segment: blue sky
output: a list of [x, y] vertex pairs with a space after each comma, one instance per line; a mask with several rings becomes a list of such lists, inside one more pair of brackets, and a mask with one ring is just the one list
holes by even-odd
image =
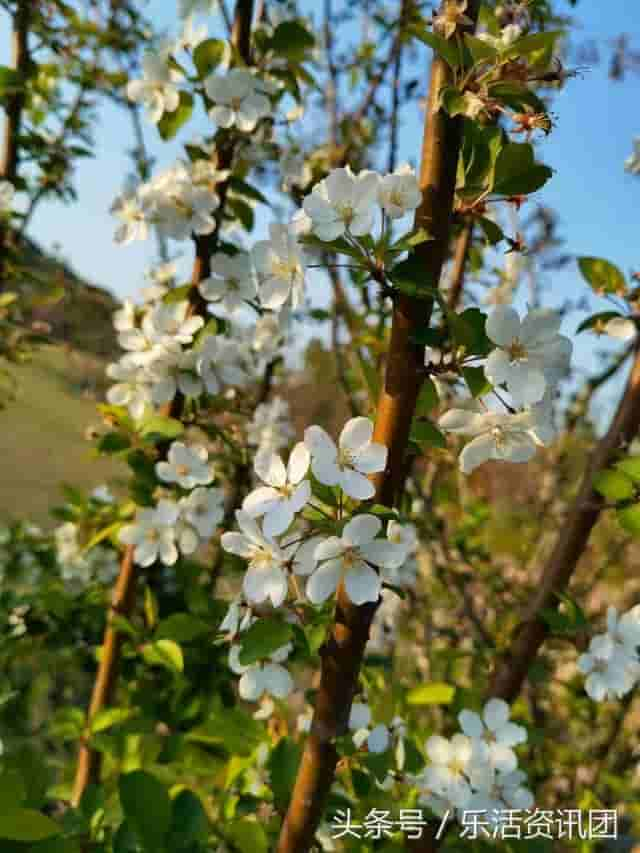
[[[558, 173], [539, 194], [540, 200], [557, 210], [569, 253], [608, 257], [626, 271], [639, 267], [638, 242], [640, 180], [623, 172], [623, 161], [630, 154], [633, 136], [640, 136], [640, 115], [637, 110], [640, 75], [629, 74], [623, 82], [613, 83], [607, 77], [607, 62], [602, 62], [569, 83], [555, 99], [554, 110], [558, 120], [552, 135], [540, 145], [540, 157]], [[53, 202], [44, 203], [34, 218], [30, 233], [46, 247], [59, 243], [63, 255], [81, 275], [114, 291], [120, 297], [134, 296], [142, 283], [144, 270], [155, 260], [155, 242], [118, 247], [113, 241], [114, 222], [108, 210], [130, 166], [126, 151], [132, 143], [130, 122], [125, 112], [107, 103], [101, 107], [95, 135], [96, 159], [80, 161], [76, 174], [79, 202], [68, 206]], [[575, 15], [582, 25], [575, 39], [596, 40], [604, 56], [609, 56], [611, 41], [622, 32], [627, 32], [636, 46], [640, 43], [640, 27], [636, 3], [625, 0], [580, 0]], [[400, 150], [401, 159], [416, 160], [420, 145], [422, 117], [416, 102], [403, 111]], [[569, 296], [577, 300], [585, 291], [574, 265], [548, 279], [545, 301], [554, 304]], [[170, 164], [180, 150], [179, 144], [161, 144], [152, 125], [145, 126], [149, 148], [158, 158], [158, 165]], [[148, 0], [147, 12], [157, 26], [171, 28], [174, 5], [170, 0]], [[576, 347], [580, 366], [588, 370], [596, 365], [594, 351], [602, 345], [588, 334]], [[0, 22], [0, 55], [8, 56], [8, 25], [5, 17]], [[581, 317], [568, 318], [565, 331], [571, 332]], [[196, 124], [189, 127], [187, 138], [204, 129]], [[177, 247], [185, 252], [185, 266], [191, 250], [188, 246]], [[324, 288], [320, 287], [316, 295], [322, 301]]]

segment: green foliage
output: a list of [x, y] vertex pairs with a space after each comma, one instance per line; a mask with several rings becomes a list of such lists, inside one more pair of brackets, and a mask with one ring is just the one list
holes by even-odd
[[159, 133], [163, 140], [167, 141], [173, 138], [187, 121], [190, 119], [193, 111], [194, 103], [193, 96], [189, 93], [182, 91], [179, 94], [180, 100], [179, 105], [175, 111], [171, 112], [165, 112], [157, 125]]
[[160, 781], [149, 773], [140, 770], [124, 774], [120, 777], [119, 786], [120, 802], [128, 824], [147, 850], [152, 851], [162, 846], [166, 835], [170, 827], [172, 808], [168, 793]]
[[255, 622], [241, 637], [240, 663], [246, 666], [268, 657], [287, 643], [292, 638], [292, 629], [290, 624], [276, 618], [264, 618]]
[[407, 694], [406, 700], [409, 705], [448, 705], [453, 701], [455, 694], [455, 686], [444, 683], [431, 683], [412, 688]]
[[625, 277], [616, 265], [602, 258], [583, 256], [578, 259], [578, 267], [583, 277], [597, 294], [610, 294], [625, 295], [627, 287]]

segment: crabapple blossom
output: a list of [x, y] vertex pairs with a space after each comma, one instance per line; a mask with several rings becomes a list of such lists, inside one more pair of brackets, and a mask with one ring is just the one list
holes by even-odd
[[204, 382], [206, 390], [211, 394], [219, 394], [223, 386], [232, 386], [241, 387], [247, 384], [250, 378], [247, 369], [247, 354], [242, 345], [237, 341], [221, 335], [208, 335], [198, 354], [196, 365], [197, 372]]
[[454, 0], [444, 4], [441, 12], [433, 17], [433, 28], [435, 32], [442, 35], [447, 39], [451, 38], [461, 25], [473, 26], [473, 20], [463, 13], [467, 10], [467, 0]]
[[122, 194], [115, 199], [109, 211], [123, 221], [115, 231], [114, 238], [117, 243], [125, 244], [137, 240], [146, 240], [149, 232], [149, 224], [146, 207], [140, 197], [135, 193], [128, 192]]
[[159, 348], [157, 355], [147, 366], [146, 375], [151, 383], [151, 395], [153, 403], [159, 407], [172, 401], [178, 392], [187, 397], [195, 398], [203, 392], [203, 383], [196, 374], [196, 364], [198, 356], [194, 350], [183, 350], [178, 346]]
[[365, 742], [370, 753], [381, 753], [386, 751], [390, 742], [389, 732], [385, 724], [380, 724], [371, 729], [369, 728], [371, 721], [371, 712], [369, 706], [364, 703], [354, 702], [351, 709], [348, 725], [350, 730], [354, 732], [353, 739], [356, 746], [361, 747]]
[[243, 605], [241, 598], [231, 602], [223, 620], [220, 624], [218, 630], [222, 633], [230, 634], [231, 639], [249, 628], [253, 621], [251, 609]]
[[368, 418], [356, 417], [347, 422], [341, 432], [337, 447], [325, 430], [318, 426], [311, 426], [306, 429], [304, 435], [304, 442], [311, 454], [311, 465], [313, 473], [320, 483], [331, 486], [339, 486], [349, 497], [359, 500], [371, 499], [375, 493], [374, 487], [367, 475], [383, 471], [387, 460], [387, 449], [384, 445], [372, 442], [373, 424]]
[[293, 681], [287, 669], [281, 665], [287, 658], [291, 650], [291, 643], [272, 653], [267, 662], [257, 663], [246, 666], [240, 663], [240, 646], [232, 646], [229, 653], [229, 666], [232, 671], [241, 676], [238, 686], [239, 695], [246, 701], [256, 702], [265, 694], [280, 699], [286, 698], [293, 689]]
[[232, 256], [219, 252], [211, 257], [210, 275], [201, 281], [198, 288], [205, 300], [213, 302], [221, 302], [225, 309], [231, 313], [239, 308], [246, 302], [256, 298], [256, 283], [248, 254], [241, 252]]
[[146, 107], [149, 118], [154, 124], [158, 123], [165, 112], [173, 112], [179, 107], [180, 99], [177, 84], [183, 76], [177, 71], [169, 66], [169, 59], [168, 52], [166, 48], [158, 52], [147, 51], [142, 60], [142, 67], [143, 75], [141, 79], [131, 80], [127, 86], [127, 96], [131, 101], [142, 104]]
[[414, 210], [419, 206], [422, 197], [415, 172], [410, 165], [405, 163], [397, 168], [393, 173], [383, 176], [380, 180], [377, 198], [378, 202], [387, 215], [392, 219], [397, 219]]
[[258, 281], [260, 302], [264, 307], [274, 311], [280, 309], [290, 297], [293, 309], [299, 307], [302, 303], [304, 295], [305, 271], [306, 260], [294, 232], [284, 225], [272, 223], [269, 228], [270, 239], [257, 241], [252, 248], [252, 258]]
[[224, 75], [213, 72], [204, 80], [205, 92], [214, 105], [209, 112], [210, 118], [221, 128], [235, 127], [240, 131], [246, 133], [253, 131], [260, 120], [271, 113], [271, 103], [265, 92], [265, 84], [247, 69], [233, 68]]
[[469, 778], [474, 772], [474, 745], [470, 738], [462, 734], [456, 734], [449, 740], [439, 735], [432, 735], [427, 741], [425, 746], [427, 755], [431, 762], [425, 770], [425, 782], [437, 795], [451, 802], [454, 808], [465, 808], [472, 794], [471, 784]]
[[607, 632], [592, 637], [588, 651], [578, 658], [578, 668], [586, 676], [585, 689], [588, 695], [596, 701], [614, 697], [620, 698], [630, 691], [640, 679], [640, 604], [619, 617], [615, 607], [609, 607], [607, 615]]
[[256, 456], [254, 462], [254, 470], [265, 485], [254, 490], [243, 501], [243, 510], [254, 518], [263, 516], [263, 530], [266, 536], [273, 537], [282, 534], [292, 523], [296, 514], [302, 510], [311, 497], [311, 488], [309, 482], [304, 479], [308, 471], [310, 462], [310, 454], [304, 443], [300, 442], [292, 449], [286, 469], [280, 457], [270, 450], [261, 451]]
[[279, 607], [285, 599], [288, 591], [288, 581], [286, 572], [287, 554], [272, 538], [266, 536], [252, 517], [243, 510], [237, 510], [236, 519], [241, 532], [225, 532], [221, 538], [222, 547], [227, 551], [241, 557], [249, 563], [243, 582], [243, 591], [249, 603], [260, 603], [269, 599], [274, 607]]
[[506, 773], [515, 770], [517, 766], [517, 757], [511, 748], [527, 740], [527, 733], [525, 729], [509, 721], [510, 711], [509, 705], [502, 700], [493, 698], [486, 703], [483, 710], [482, 716], [472, 711], [464, 710], [459, 713], [458, 718], [463, 733], [473, 740], [479, 740], [487, 744], [489, 761], [495, 769]]
[[511, 23], [501, 29], [499, 34], [495, 36], [488, 32], [481, 33], [476, 36], [478, 38], [496, 49], [500, 51], [505, 50], [512, 46], [515, 41], [522, 35], [522, 29], [519, 25]]
[[177, 484], [184, 489], [192, 490], [197, 486], [205, 486], [213, 481], [213, 473], [208, 462], [208, 453], [206, 447], [199, 445], [188, 446], [181, 442], [175, 440], [170, 446], [167, 456], [167, 461], [162, 460], [156, 463], [155, 469], [159, 478], [165, 482]]
[[307, 583], [307, 595], [313, 604], [323, 603], [343, 581], [347, 595], [355, 605], [378, 601], [382, 583], [380, 575], [374, 568], [382, 569], [400, 565], [404, 558], [404, 549], [384, 539], [376, 539], [382, 528], [382, 523], [377, 517], [369, 514], [360, 514], [351, 519], [345, 526], [341, 537], [331, 536], [318, 544], [314, 555], [320, 564]]
[[630, 340], [638, 335], [638, 328], [635, 322], [631, 318], [621, 316], [610, 319], [606, 324], [604, 328], [604, 333], [610, 337], [620, 340]]
[[247, 425], [247, 440], [250, 445], [261, 449], [266, 448], [276, 451], [288, 445], [294, 434], [290, 419], [289, 405], [287, 401], [275, 395], [270, 401], [262, 403], [257, 406], [252, 419]]
[[380, 177], [376, 172], [364, 171], [355, 176], [349, 166], [332, 170], [327, 177], [314, 186], [312, 192], [304, 198], [303, 209], [311, 219], [313, 232], [321, 241], [333, 241], [347, 233], [357, 236], [368, 234], [372, 228], [376, 200], [380, 182]]
[[179, 508], [175, 502], [163, 499], [153, 508], [146, 508], [138, 509], [134, 523], [125, 526], [120, 530], [119, 539], [123, 544], [134, 546], [133, 558], [135, 563], [143, 567], [149, 566], [158, 560], [168, 566], [175, 564], [178, 558], [178, 550], [175, 543], [176, 535], [176, 525], [179, 514]]
[[180, 510], [185, 520], [194, 527], [201, 538], [206, 540], [211, 537], [224, 516], [224, 493], [222, 489], [216, 488], [206, 488], [200, 486], [192, 490], [189, 495], [180, 501]]
[[0, 180], [0, 214], [10, 211], [15, 193], [15, 189], [12, 183], [6, 180]]
[[536, 425], [530, 413], [505, 414], [485, 413], [464, 409], [451, 409], [439, 419], [439, 427], [447, 432], [475, 436], [463, 449], [459, 458], [459, 465], [463, 473], [469, 474], [477, 467], [490, 460], [498, 460], [514, 462], [525, 462], [534, 457], [538, 443], [542, 443], [535, 430]]
[[294, 574], [302, 576], [306, 576], [311, 575], [317, 566], [317, 561], [315, 553], [317, 547], [324, 538], [320, 535], [306, 538], [301, 542], [301, 538], [299, 534], [294, 532], [282, 541], [282, 546], [287, 556], [288, 562]]
[[134, 420], [140, 420], [144, 415], [145, 409], [151, 402], [151, 394], [148, 386], [140, 382], [139, 367], [128, 360], [122, 358], [120, 362], [108, 365], [106, 372], [108, 376], [117, 382], [107, 390], [106, 397], [108, 402], [113, 405], [126, 407]]
[[505, 384], [517, 406], [525, 407], [541, 400], [548, 384], [555, 385], [567, 371], [571, 357], [572, 345], [569, 339], [558, 333], [561, 320], [559, 313], [544, 309], [531, 310], [522, 320], [512, 307], [498, 305], [488, 317], [486, 325], [487, 336], [498, 346], [488, 356], [484, 370], [487, 377], [494, 385]]

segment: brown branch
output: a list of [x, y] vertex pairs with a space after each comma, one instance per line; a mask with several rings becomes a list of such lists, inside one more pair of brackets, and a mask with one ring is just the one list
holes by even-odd
[[[18, 0], [17, 7], [13, 23], [12, 42], [12, 69], [17, 72], [18, 83], [15, 91], [7, 97], [3, 142], [0, 163], [0, 177], [14, 185], [18, 176], [19, 160], [19, 142], [23, 111], [26, 103], [26, 82], [30, 64], [28, 41], [29, 29], [34, 7], [34, 0]], [[5, 284], [5, 280], [8, 276], [6, 261], [11, 237], [7, 222], [0, 217], [0, 290]]]
[[[309, 853], [334, 778], [338, 757], [336, 738], [345, 733], [372, 620], [378, 603], [355, 606], [347, 598], [342, 584], [338, 590], [334, 625], [322, 651], [321, 677], [310, 734], [307, 739], [277, 849], [278, 853]], [[429, 321], [431, 310], [430, 302], [401, 295], [395, 301], [385, 386], [381, 394], [373, 439], [387, 445], [389, 458], [385, 471], [374, 479], [377, 501], [391, 506], [400, 491], [405, 473], [405, 458], [410, 426], [423, 376], [423, 351], [412, 342], [413, 333]], [[451, 79], [449, 67], [440, 59], [434, 57], [431, 67], [429, 97], [426, 115], [420, 179], [422, 202], [416, 214], [416, 226], [425, 228], [435, 238], [418, 246], [415, 253], [424, 266], [426, 282], [437, 287], [448, 246], [455, 181], [462, 131], [460, 120], [448, 118], [439, 108], [439, 92]], [[469, 15], [477, 15], [477, 3], [470, 3]]]
[[[111, 702], [120, 661], [121, 641], [117, 632], [113, 630], [112, 619], [114, 612], [126, 617], [130, 616], [134, 607], [137, 569], [133, 561], [133, 549], [130, 545], [125, 549], [114, 591], [113, 602], [107, 622], [103, 644], [103, 652], [96, 676], [87, 718], [88, 727], [97, 713]], [[206, 314], [207, 306], [199, 293], [197, 285], [210, 274], [210, 259], [218, 239], [227, 192], [226, 181], [219, 190], [220, 203], [217, 213], [215, 230], [210, 234], [200, 237], [194, 236], [196, 252], [192, 274], [192, 286], [190, 296], [191, 312]], [[80, 748], [71, 804], [77, 806], [88, 785], [99, 781], [102, 754], [91, 748], [88, 739], [84, 739]], [[253, 12], [253, 0], [237, 0], [232, 31], [232, 42], [247, 63], [250, 59], [250, 37]], [[166, 413], [180, 418], [184, 400], [177, 394]], [[232, 164], [233, 148], [228, 146], [220, 155], [221, 168], [227, 168]]]
[[463, 290], [465, 271], [472, 240], [473, 224], [467, 221], [464, 225], [458, 237], [455, 245], [450, 284], [447, 297], [448, 305], [451, 310], [456, 310], [461, 300]]
[[620, 452], [632, 441], [640, 426], [640, 350], [636, 349], [634, 360], [624, 393], [608, 431], [594, 448], [579, 491], [567, 520], [558, 537], [531, 602], [516, 632], [508, 652], [497, 668], [491, 682], [489, 695], [512, 702], [519, 692], [526, 678], [529, 669], [549, 632], [548, 624], [541, 615], [544, 610], [557, 607], [559, 594], [566, 589], [580, 558], [586, 549], [591, 532], [605, 505], [604, 499], [594, 488], [594, 476], [613, 462]]

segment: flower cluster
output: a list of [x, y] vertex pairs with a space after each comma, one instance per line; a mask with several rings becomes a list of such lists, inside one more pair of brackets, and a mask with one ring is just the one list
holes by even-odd
[[607, 615], [607, 632], [592, 637], [588, 651], [578, 658], [578, 668], [586, 676], [585, 687], [587, 694], [596, 701], [622, 697], [631, 691], [640, 680], [640, 604], [620, 616], [615, 607], [609, 607]]
[[484, 363], [484, 374], [493, 387], [508, 392], [512, 402], [506, 413], [492, 411], [476, 401], [464, 408], [452, 408], [439, 419], [439, 426], [447, 432], [474, 436], [460, 454], [460, 467], [463, 472], [469, 473], [489, 459], [526, 462], [535, 455], [537, 446], [549, 444], [556, 435], [552, 420], [551, 403], [558, 383], [568, 372], [572, 349], [571, 341], [559, 333], [560, 316], [555, 312], [544, 309], [530, 310], [522, 320], [513, 308], [499, 305], [487, 318], [486, 335], [494, 347]]
[[518, 768], [518, 760], [513, 748], [527, 741], [527, 730], [510, 721], [510, 709], [507, 703], [498, 699], [490, 699], [485, 705], [481, 715], [469, 710], [460, 711], [458, 718], [462, 732], [448, 739], [438, 735], [431, 736], [426, 743], [426, 750], [430, 763], [414, 781], [421, 793], [421, 801], [432, 808], [437, 814], [444, 814], [448, 810], [458, 814], [469, 810], [486, 812], [489, 820], [505, 809], [530, 809], [533, 804], [533, 796], [525, 786], [526, 775]]
[[162, 497], [154, 507], [138, 508], [134, 522], [120, 529], [119, 538], [122, 543], [133, 547], [133, 558], [137, 564], [145, 567], [159, 561], [165, 565], [174, 565], [180, 553], [188, 555], [194, 553], [198, 546], [211, 538], [224, 515], [224, 494], [222, 489], [212, 486], [214, 473], [209, 462], [207, 449], [200, 445], [187, 445], [176, 440], [170, 446], [166, 460], [158, 461], [155, 467], [157, 479], [167, 486], [163, 491], [167, 496]]

